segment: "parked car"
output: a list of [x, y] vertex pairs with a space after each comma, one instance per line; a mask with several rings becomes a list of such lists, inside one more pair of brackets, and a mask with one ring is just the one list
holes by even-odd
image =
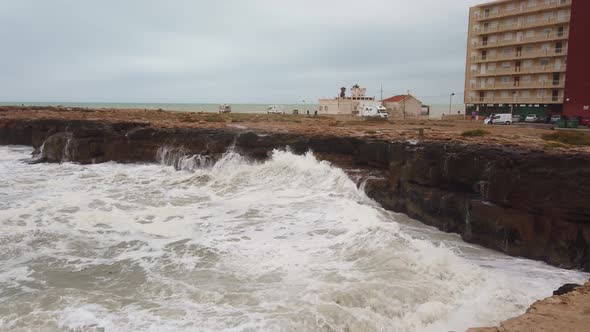
[[487, 124], [504, 125], [508, 125], [512, 124], [513, 120], [512, 114], [508, 113], [503, 113], [505, 114], [495, 114], [490, 117], [490, 119]]
[[231, 106], [226, 104], [221, 104], [223, 105], [219, 105], [218, 109], [218, 113], [231, 113]]
[[581, 118], [579, 124], [587, 127], [590, 127], [590, 118]]
[[557, 114], [553, 114], [550, 119], [550, 123], [554, 124], [558, 122], [558, 121], [562, 119], [561, 115]]
[[496, 115], [495, 114], [491, 114], [490, 116], [484, 118], [483, 123], [487, 125], [487, 124], [491, 124], [491, 122], [492, 118]]
[[530, 123], [535, 123], [540, 121], [540, 118], [535, 114], [530, 114], [526, 116], [525, 121], [525, 122]]
[[361, 107], [361, 108], [358, 115], [362, 117], [373, 117], [384, 118], [388, 118], [389, 116], [387, 109], [383, 106], [369, 105], [370, 106]]
[[267, 109], [267, 114], [285, 114], [284, 107], [281, 105], [269, 105]]
[[515, 123], [522, 122], [522, 118], [521, 116], [517, 114], [513, 114], [512, 117], [512, 122]]

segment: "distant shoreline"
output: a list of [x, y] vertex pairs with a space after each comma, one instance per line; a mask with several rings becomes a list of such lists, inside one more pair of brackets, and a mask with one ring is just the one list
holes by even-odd
[[[40, 107], [44, 106], [53, 107], [63, 106], [64, 107], [79, 107], [93, 109], [130, 109], [157, 110], [161, 109], [169, 111], [190, 112], [207, 112], [216, 113], [218, 109], [219, 104], [211, 103], [142, 103], [124, 102], [118, 103], [96, 102], [0, 102], [0, 106], [19, 106], [23, 105], [27, 106]], [[271, 104], [240, 103], [230, 104], [234, 113], [266, 113], [266, 107]], [[449, 104], [430, 104], [431, 110], [430, 119], [440, 119], [442, 115], [449, 115]], [[294, 110], [298, 110], [302, 112], [309, 110], [312, 112], [318, 109], [319, 105], [315, 103], [311, 104], [282, 104], [288, 112]], [[465, 104], [453, 104], [452, 108], [452, 115], [459, 111], [463, 114], [465, 111]]]

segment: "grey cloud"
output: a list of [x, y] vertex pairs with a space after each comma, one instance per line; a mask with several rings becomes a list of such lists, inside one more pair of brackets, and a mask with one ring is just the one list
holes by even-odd
[[0, 30], [0, 101], [96, 101], [173, 102], [298, 102], [303, 95], [312, 100], [318, 97], [334, 95], [339, 87], [357, 82], [369, 88], [374, 95], [382, 82], [388, 94], [409, 90], [431, 102], [437, 102], [434, 97], [447, 95], [450, 90], [462, 91], [468, 6], [479, 1], [425, 0], [412, 2], [393, 0], [338, 1], [334, 0], [248, 0], [191, 1], [185, 0], [76, 1], [72, 0], [7, 0], [0, 3], [0, 19], [4, 28]]

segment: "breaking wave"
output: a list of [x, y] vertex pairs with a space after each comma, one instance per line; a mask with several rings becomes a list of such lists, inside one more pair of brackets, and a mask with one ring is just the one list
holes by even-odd
[[93, 331], [460, 331], [472, 326], [491, 325], [525, 310], [533, 301], [546, 296], [560, 284], [587, 279], [585, 274], [553, 268], [541, 263], [512, 258], [462, 242], [457, 236], [442, 233], [397, 214], [385, 211], [365, 195], [343, 171], [317, 159], [310, 153], [300, 156], [284, 151], [274, 151], [268, 162], [252, 163], [230, 150], [217, 163], [200, 156], [187, 156], [183, 150], [164, 148], [157, 153], [162, 164], [142, 165], [103, 164], [86, 166], [68, 163], [27, 165], [23, 162], [32, 149], [0, 146], [0, 330]]

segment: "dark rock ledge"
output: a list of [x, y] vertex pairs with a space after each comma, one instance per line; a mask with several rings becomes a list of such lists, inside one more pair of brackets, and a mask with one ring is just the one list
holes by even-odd
[[381, 141], [366, 138], [267, 133], [263, 134], [236, 129], [169, 129], [153, 128], [144, 123], [89, 121], [37, 120], [24, 121], [0, 119], [0, 145], [15, 144], [33, 146], [39, 154], [39, 162], [59, 162], [65, 160], [82, 163], [121, 162], [154, 162], [159, 148], [163, 146], [174, 147], [186, 155], [200, 154], [216, 160], [231, 146], [240, 153], [257, 160], [265, 159], [272, 149], [289, 146], [294, 153], [303, 153], [311, 149], [320, 159], [329, 160], [342, 167], [356, 167], [380, 174], [366, 180], [366, 192], [387, 209], [406, 214], [441, 230], [460, 234], [465, 241], [478, 244], [509, 254], [543, 261], [556, 266], [590, 271], [590, 157], [583, 155], [550, 155], [539, 151], [433, 141], [414, 144], [404, 141]]

